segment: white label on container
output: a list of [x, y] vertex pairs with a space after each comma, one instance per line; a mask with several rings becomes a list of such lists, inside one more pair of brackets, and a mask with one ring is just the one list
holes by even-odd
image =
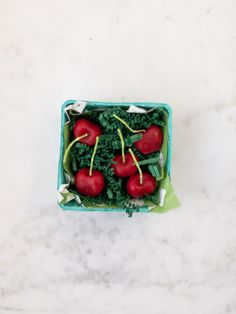
[[160, 201], [159, 206], [162, 207], [164, 206], [164, 202], [166, 194], [166, 189], [161, 189], [160, 192]]
[[87, 104], [87, 102], [85, 101], [78, 100], [80, 101], [77, 101], [73, 104], [67, 106], [64, 110], [66, 115], [68, 119], [69, 120], [65, 123], [69, 123], [70, 122], [70, 118], [68, 112], [68, 111], [72, 109], [75, 111], [79, 113], [82, 113], [84, 110]]
[[146, 110], [142, 108], [132, 105], [131, 105], [127, 111], [129, 113], [146, 113]]
[[164, 162], [164, 158], [162, 153], [160, 153], [159, 158], [159, 163], [160, 167], [163, 167]]

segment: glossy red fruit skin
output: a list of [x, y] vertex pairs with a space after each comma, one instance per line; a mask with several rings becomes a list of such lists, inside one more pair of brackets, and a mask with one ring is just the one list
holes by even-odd
[[105, 182], [104, 177], [102, 173], [96, 170], [93, 170], [91, 176], [89, 176], [89, 168], [83, 168], [76, 173], [75, 178], [75, 185], [79, 193], [83, 194], [84, 195], [94, 197], [100, 194], [103, 189], [105, 185]]
[[143, 133], [143, 137], [139, 140], [134, 143], [136, 148], [143, 154], [147, 154], [158, 151], [160, 150], [162, 145], [163, 139], [163, 134], [162, 130], [159, 126], [155, 125], [151, 125], [151, 126], [147, 128], [145, 132]]
[[[128, 177], [135, 174], [137, 172], [137, 168], [130, 153], [126, 153], [125, 156], [125, 162], [122, 161], [122, 155], [118, 155], [113, 158], [113, 161], [117, 163], [110, 166], [114, 169], [114, 173], [119, 177]], [[138, 162], [138, 157], [135, 156]]]
[[138, 174], [136, 174], [130, 177], [127, 183], [127, 191], [129, 195], [135, 198], [141, 198], [147, 195], [149, 195], [153, 193], [156, 189], [157, 185], [155, 178], [148, 173], [144, 172], [143, 175], [143, 182], [144, 183], [140, 184], [140, 175]]
[[74, 137], [76, 138], [87, 133], [88, 135], [88, 136], [80, 140], [80, 142], [88, 145], [89, 146], [94, 146], [96, 141], [96, 137], [101, 135], [102, 134], [102, 130], [99, 125], [96, 124], [86, 119], [79, 119], [74, 125], [73, 129]]

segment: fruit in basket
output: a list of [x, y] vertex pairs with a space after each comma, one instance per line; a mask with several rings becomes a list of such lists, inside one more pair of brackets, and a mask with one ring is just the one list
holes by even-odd
[[75, 138], [82, 136], [82, 135], [87, 134], [87, 136], [80, 140], [80, 142], [89, 145], [87, 146], [91, 146], [95, 145], [96, 139], [96, 137], [98, 137], [102, 134], [102, 130], [100, 126], [99, 125], [92, 122], [87, 119], [79, 119], [74, 125], [73, 129], [73, 133]]
[[87, 196], [94, 197], [100, 194], [103, 189], [105, 185], [105, 181], [104, 176], [100, 171], [96, 170], [93, 169], [93, 165], [95, 156], [97, 150], [99, 139], [98, 135], [95, 140], [95, 144], [91, 158], [90, 164], [90, 168], [86, 167], [79, 170], [76, 174], [74, 180], [75, 185], [79, 193], [80, 193]]
[[[113, 160], [115, 163], [110, 166], [114, 169], [114, 173], [119, 177], [128, 177], [135, 174], [137, 172], [137, 168], [130, 153], [126, 153], [123, 160], [122, 155], [116, 155], [113, 159]], [[137, 156], [136, 159], [138, 160]]]
[[160, 127], [156, 125], [152, 125], [146, 129], [141, 139], [135, 142], [135, 147], [143, 154], [147, 154], [158, 151], [160, 150], [162, 145], [163, 139], [163, 135], [161, 127]]
[[132, 157], [132, 155], [130, 152], [125, 154], [125, 142], [121, 131], [119, 127], [117, 131], [120, 138], [121, 146], [121, 155], [117, 155], [113, 158], [113, 162], [114, 162], [111, 166], [113, 169], [115, 174], [119, 177], [128, 177], [136, 173], [137, 169], [137, 167], [135, 163], [134, 162], [134, 157], [136, 161], [137, 164], [138, 159], [136, 156]]
[[83, 168], [76, 173], [75, 178], [75, 185], [79, 193], [80, 193], [87, 196], [94, 197], [100, 194], [103, 189], [105, 185], [105, 182], [103, 174], [99, 171], [97, 170], [93, 170], [91, 175], [90, 173], [89, 175], [90, 169], [88, 168]]
[[140, 182], [140, 175], [138, 174], [136, 174], [130, 177], [127, 183], [127, 191], [129, 195], [135, 198], [141, 198], [147, 195], [149, 195], [153, 193], [156, 189], [157, 185], [155, 178], [148, 173], [147, 172], [143, 172], [142, 175], [142, 182]]

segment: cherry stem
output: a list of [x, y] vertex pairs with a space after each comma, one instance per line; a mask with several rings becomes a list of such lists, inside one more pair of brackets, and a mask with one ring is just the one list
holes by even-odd
[[85, 133], [85, 134], [81, 136], [74, 139], [68, 146], [65, 151], [63, 161], [64, 165], [66, 163], [69, 152], [71, 148], [75, 143], [84, 138], [88, 136], [88, 133]]
[[133, 133], [136, 133], [145, 132], [145, 129], [139, 130], [133, 130], [125, 121], [115, 114], [113, 114], [113, 117], [120, 121], [125, 127], [126, 125], [126, 128], [129, 128], [127, 129]]
[[89, 176], [92, 176], [92, 171], [94, 160], [95, 155], [96, 153], [99, 140], [99, 138], [97, 135], [96, 140], [93, 152], [91, 159], [89, 172]]
[[121, 142], [122, 158], [122, 162], [125, 162], [125, 153], [124, 152], [125, 148], [125, 144], [123, 136], [121, 131], [119, 127], [118, 130], [118, 132]]
[[144, 183], [143, 182], [143, 174], [141, 169], [135, 156], [132, 150], [130, 148], [129, 151], [133, 159], [134, 163], [136, 166], [139, 172], [140, 180], [140, 184]]

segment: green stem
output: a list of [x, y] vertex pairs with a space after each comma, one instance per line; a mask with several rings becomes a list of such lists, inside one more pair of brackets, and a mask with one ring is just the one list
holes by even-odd
[[129, 151], [133, 159], [134, 163], [136, 166], [139, 172], [140, 178], [140, 184], [144, 183], [143, 182], [143, 176], [142, 171], [134, 154], [132, 150], [130, 148]]
[[96, 141], [93, 152], [91, 159], [89, 172], [89, 176], [92, 176], [92, 171], [94, 160], [94, 159], [96, 152], [99, 140], [99, 138], [97, 135], [96, 140]]
[[129, 128], [127, 129], [133, 133], [136, 133], [145, 132], [145, 129], [139, 130], [133, 130], [125, 121], [115, 114], [113, 114], [113, 117], [120, 121], [120, 122], [127, 127], [125, 128]]
[[120, 129], [118, 127], [118, 132], [121, 142], [122, 157], [122, 162], [125, 162], [125, 152], [124, 154], [125, 144], [124, 139], [122, 133]]
[[70, 150], [73, 145], [80, 140], [88, 136], [88, 135], [86, 132], [85, 134], [81, 136], [74, 139], [68, 146], [65, 151], [63, 159], [63, 163], [65, 164]]

